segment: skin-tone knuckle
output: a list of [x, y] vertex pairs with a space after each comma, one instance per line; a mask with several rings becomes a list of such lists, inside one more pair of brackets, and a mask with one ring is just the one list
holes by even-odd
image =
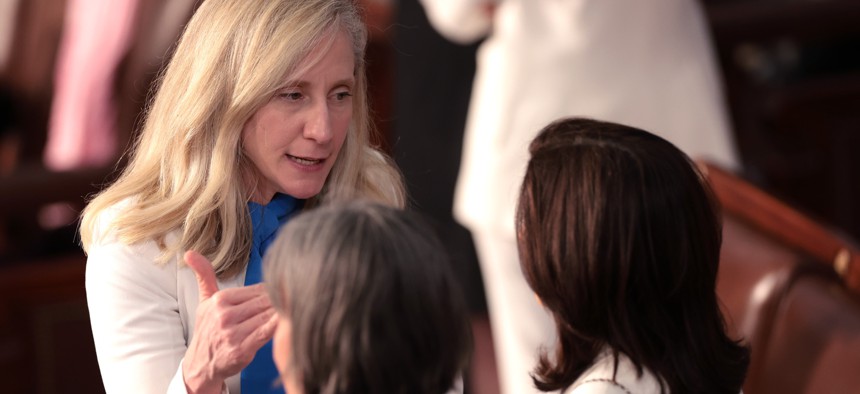
[[213, 304], [220, 306], [224, 306], [225, 299], [224, 292], [216, 292], [211, 298]]
[[237, 348], [231, 347], [225, 351], [224, 356], [224, 360], [227, 365], [234, 365], [238, 364], [241, 360], [240, 359], [240, 353]]
[[216, 324], [216, 327], [220, 330], [225, 331], [230, 328], [231, 324], [227, 310], [222, 309], [218, 309], [213, 312]]
[[261, 346], [267, 342], [272, 338], [268, 337], [262, 327], [257, 327], [254, 331], [250, 333], [246, 339], [247, 343], [251, 344], [255, 347]]
[[264, 327], [266, 326], [271, 316], [271, 314], [267, 313], [262, 313], [257, 316], [257, 318], [259, 326]]
[[266, 343], [269, 339], [268, 330], [263, 329], [264, 325], [263, 327], [255, 332], [255, 336], [257, 341], [261, 343]]
[[231, 348], [237, 348], [242, 345], [242, 341], [245, 339], [242, 335], [235, 331], [231, 331], [225, 334], [227, 338], [227, 342], [228, 342]]

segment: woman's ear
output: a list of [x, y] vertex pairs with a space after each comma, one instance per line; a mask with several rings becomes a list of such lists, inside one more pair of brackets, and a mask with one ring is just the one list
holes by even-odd
[[290, 317], [289, 317], [280, 314], [277, 327], [273, 336], [273, 357], [280, 376], [282, 385], [286, 392], [292, 394], [303, 394], [304, 392], [300, 376], [296, 372], [296, 365], [291, 365], [292, 355], [292, 322]]
[[289, 373], [291, 374], [283, 375], [282, 379], [284, 386], [285, 392], [291, 394], [304, 394], [303, 387], [297, 374], [293, 373]]
[[292, 337], [291, 322], [290, 318], [282, 315], [278, 318], [278, 323], [273, 336], [273, 358], [282, 380], [284, 387], [288, 385], [287, 378], [289, 374], [287, 373], [290, 368], [289, 361], [291, 358], [291, 345]]

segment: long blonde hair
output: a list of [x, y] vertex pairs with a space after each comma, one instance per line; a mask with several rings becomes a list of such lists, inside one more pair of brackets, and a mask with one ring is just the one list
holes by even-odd
[[[98, 218], [103, 211], [123, 201], [129, 202], [109, 225], [119, 241], [129, 245], [154, 239], [163, 251], [158, 263], [164, 263], [184, 250], [196, 250], [209, 257], [220, 277], [233, 276], [245, 268], [251, 247], [251, 226], [246, 205], [249, 195], [243, 175], [245, 169], [253, 165], [242, 152], [241, 131], [247, 120], [274, 95], [286, 76], [296, 72], [299, 64], [316, 45], [326, 45], [325, 38], [340, 30], [351, 37], [356, 60], [356, 81], [353, 104], [353, 120], [337, 160], [320, 194], [306, 202], [306, 207], [359, 197], [368, 198], [396, 206], [404, 206], [405, 194], [399, 173], [388, 158], [369, 144], [369, 135], [372, 131], [368, 111], [364, 57], [367, 38], [366, 29], [352, 0], [205, 0], [187, 26], [159, 82], [160, 88], [149, 106], [141, 134], [133, 147], [129, 164], [117, 180], [93, 199], [82, 213], [81, 239], [85, 252], [96, 242]], [[176, 242], [166, 242], [167, 234], [177, 230]]]

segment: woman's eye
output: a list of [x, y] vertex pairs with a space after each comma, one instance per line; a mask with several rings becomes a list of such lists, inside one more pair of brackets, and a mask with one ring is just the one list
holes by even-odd
[[299, 100], [303, 97], [301, 92], [286, 92], [279, 95], [281, 96], [281, 97], [286, 99], [295, 101]]
[[349, 92], [343, 91], [345, 92], [339, 92], [335, 94], [335, 99], [338, 101], [342, 101], [347, 99], [347, 98], [352, 96], [353, 95]]

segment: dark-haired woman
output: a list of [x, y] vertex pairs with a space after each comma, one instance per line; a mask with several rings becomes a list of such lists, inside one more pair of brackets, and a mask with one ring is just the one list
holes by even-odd
[[530, 145], [530, 158], [517, 209], [517, 232], [522, 267], [526, 280], [554, 318], [559, 340], [553, 357], [543, 352], [532, 376], [537, 387], [543, 391], [562, 390], [566, 393], [737, 393], [741, 390], [749, 360], [749, 350], [727, 336], [715, 291], [721, 241], [721, 223], [718, 209], [705, 180], [688, 157], [669, 142], [645, 131], [614, 123], [575, 118], [558, 120], [543, 129]]

